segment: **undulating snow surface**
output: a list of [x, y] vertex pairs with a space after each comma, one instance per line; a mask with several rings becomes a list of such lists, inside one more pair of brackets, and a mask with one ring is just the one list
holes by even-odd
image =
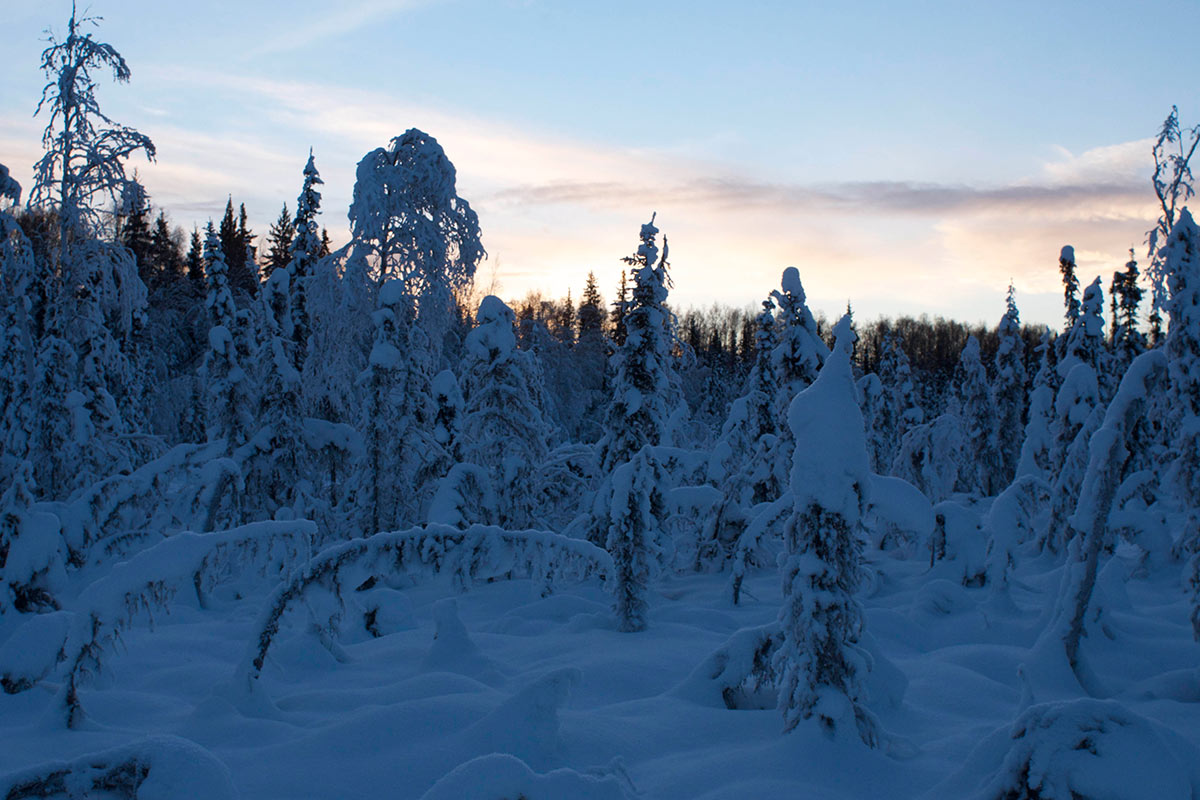
[[[89, 771], [141, 757], [166, 789], [143, 797], [327, 798], [331, 797], [730, 798], [779, 795], [827, 798], [886, 797], [995, 797], [1010, 774], [1029, 767], [1046, 776], [1044, 797], [1069, 797], [1061, 786], [1088, 787], [1095, 797], [1187, 798], [1200, 789], [1200, 646], [1193, 641], [1176, 573], [1136, 571], [1132, 553], [1120, 553], [1108, 568], [1122, 573], [1108, 583], [1126, 591], [1104, 596], [1102, 620], [1083, 643], [1090, 670], [1105, 685], [1105, 701], [1037, 688], [1057, 685], [1065, 666], [1039, 662], [1033, 648], [1055, 597], [1062, 568], [1031, 560], [1010, 579], [1011, 605], [990, 603], [988, 589], [963, 588], [942, 561], [931, 572], [927, 561], [869, 552], [865, 624], [880, 657], [897, 671], [868, 681], [871, 706], [885, 730], [886, 745], [873, 751], [854, 739], [829, 740], [812, 724], [785, 734], [772, 697], [761, 697], [763, 709], [730, 710], [697, 670], [740, 629], [774, 622], [782, 600], [774, 569], [751, 574], [738, 607], [727, 603], [722, 574], [663, 578], [649, 594], [649, 629], [639, 633], [619, 633], [604, 589], [589, 581], [540, 599], [529, 580], [489, 583], [459, 593], [447, 577], [379, 584], [349, 606], [334, 648], [323, 646], [305, 611], [288, 614], [256, 687], [248, 694], [235, 685], [235, 675], [264, 603], [265, 591], [241, 598], [219, 591], [203, 608], [183, 594], [152, 627], [135, 622], [96, 681], [80, 692], [87, 717], [79, 730], [65, 730], [57, 717], [54, 685], [0, 698], [0, 769], [6, 785], [69, 768], [79, 781]], [[378, 639], [366, 632], [362, 608], [384, 608]], [[29, 635], [29, 646], [64, 633], [39, 615], [45, 631]]]

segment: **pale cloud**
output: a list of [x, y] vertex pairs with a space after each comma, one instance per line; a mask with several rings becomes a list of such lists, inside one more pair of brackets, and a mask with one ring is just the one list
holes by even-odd
[[[1026, 320], [1056, 322], [1060, 292], [1056, 256], [1063, 243], [1075, 245], [1082, 274], [1107, 273], [1124, 263], [1130, 244], [1139, 247], [1155, 216], [1148, 180], [1148, 143], [1140, 140], [1057, 157], [1009, 184], [986, 186], [903, 181], [808, 184], [755, 178], [735, 165], [706, 162], [685, 152], [636, 150], [559, 136], [504, 121], [414, 104], [384, 92], [171, 68], [157, 72], [155, 81], [203, 87], [229, 107], [215, 129], [202, 135], [179, 125], [156, 125], [148, 132], [159, 146], [159, 164], [138, 166], [154, 198], [184, 223], [221, 213], [227, 194], [246, 203], [256, 230], [263, 234], [282, 202], [294, 203], [308, 146], [313, 143], [325, 184], [322, 220], [336, 241], [344, 239], [355, 166], [364, 153], [413, 126], [435, 135], [457, 167], [459, 191], [478, 210], [493, 268], [509, 298], [537, 288], [556, 295], [579, 290], [592, 269], [610, 301], [621, 267], [619, 259], [635, 248], [637, 228], [654, 211], [671, 242], [676, 304], [754, 304], [776, 286], [783, 266], [799, 266], [813, 306], [832, 316], [850, 299], [863, 316], [928, 311], [970, 319], [996, 319], [1010, 278], [1015, 281]], [[26, 134], [0, 120], [0, 149]]]
[[373, 0], [354, 4], [330, 4], [331, 11], [316, 19], [312, 19], [273, 35], [266, 30], [267, 37], [259, 46], [246, 55], [250, 58], [254, 58], [297, 50], [333, 38], [345, 35], [361, 29], [369, 24], [382, 22], [392, 16], [421, 5], [417, 0]]

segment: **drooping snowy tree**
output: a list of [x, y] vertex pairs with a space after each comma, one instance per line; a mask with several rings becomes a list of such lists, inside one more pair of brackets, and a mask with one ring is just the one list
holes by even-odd
[[1024, 433], [1023, 416], [1026, 404], [1025, 394], [1026, 372], [1024, 361], [1025, 346], [1020, 334], [1019, 312], [1014, 299], [1014, 287], [1010, 284], [1006, 300], [1006, 311], [997, 327], [998, 345], [994, 362], [995, 380], [993, 390], [995, 409], [994, 427], [999, 469], [992, 487], [997, 490], [1011, 483], [1016, 473]]
[[836, 346], [811, 386], [797, 395], [789, 407], [788, 419], [796, 444], [791, 476], [794, 510], [785, 527], [786, 559], [782, 566], [784, 600], [778, 618], [783, 640], [775, 656], [775, 669], [781, 677], [778, 705], [788, 732], [813, 717], [827, 734], [835, 737], [853, 729], [869, 747], [878, 743], [876, 719], [865, 706], [863, 683], [871, 661], [858, 644], [863, 624], [863, 611], [855, 597], [862, 573], [862, 520], [869, 500], [870, 470], [862, 419], [856, 399], [850, 358], [854, 335], [847, 315], [835, 326]]
[[33, 406], [33, 426], [29, 436], [29, 457], [34, 470], [34, 483], [41, 498], [62, 500], [77, 485], [84, 458], [76, 431], [76, 422], [85, 416], [82, 408], [83, 396], [73, 388], [77, 363], [75, 352], [69, 343], [59, 335], [58, 315], [50, 315], [39, 346], [32, 390]]
[[[0, 463], [9, 474], [19, 461], [27, 457], [33, 423], [33, 397], [31, 389], [35, 379], [35, 362], [37, 346], [32, 328], [32, 298], [37, 286], [36, 264], [31, 244], [18, 223], [6, 210], [0, 209]], [[8, 482], [0, 477], [0, 491]]]
[[440, 361], [444, 338], [453, 320], [453, 293], [470, 286], [477, 266], [485, 255], [480, 239], [478, 219], [468, 202], [456, 194], [456, 170], [437, 140], [422, 131], [413, 128], [393, 139], [387, 148], [377, 148], [364, 156], [357, 168], [353, 200], [349, 212], [352, 237], [350, 259], [368, 264], [377, 285], [390, 278], [400, 278], [408, 293], [417, 301], [419, 321], [429, 339], [435, 369]]
[[538, 508], [534, 487], [540, 468], [547, 458], [551, 430], [542, 408], [542, 381], [534, 350], [523, 351], [516, 348], [515, 314], [500, 298], [489, 295], [481, 301], [476, 317], [476, 327], [467, 335], [462, 372], [462, 384], [465, 403], [461, 428], [463, 459], [487, 470], [496, 494], [500, 526], [512, 529], [533, 528]]
[[98, 24], [98, 17], [78, 17], [73, 6], [66, 37], [61, 41], [51, 32], [48, 37], [49, 46], [41, 54], [41, 68], [48, 78], [36, 114], [45, 108], [50, 116], [42, 139], [46, 154], [36, 164], [30, 203], [56, 211], [60, 228], [60, 252], [64, 257], [75, 240], [99, 232], [103, 227], [101, 213], [118, 204], [128, 184], [123, 165], [128, 157], [141, 150], [152, 161], [156, 151], [151, 139], [131, 128], [117, 124], [101, 112], [95, 94], [96, 85], [91, 72], [110, 68], [116, 82], [128, 82], [131, 73], [123, 57], [109, 44], [98, 42], [84, 28]]

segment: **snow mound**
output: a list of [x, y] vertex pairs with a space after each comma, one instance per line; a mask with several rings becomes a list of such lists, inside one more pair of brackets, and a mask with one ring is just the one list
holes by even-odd
[[526, 798], [530, 800], [549, 800], [563, 798], [575, 800], [628, 800], [633, 797], [617, 774], [589, 774], [566, 768], [557, 769], [543, 774], [535, 773], [525, 762], [511, 755], [495, 753], [476, 758], [461, 765], [442, 778], [422, 796], [422, 800], [499, 800], [503, 798]]
[[1142, 797], [1164, 800], [1194, 798], [1196, 776], [1192, 774], [1198, 755], [1193, 747], [1174, 736], [1164, 739], [1158, 726], [1116, 702], [1084, 698], [1029, 707], [1017, 720], [1010, 731], [1010, 744], [999, 769], [973, 797], [977, 800], [1000, 798], [1038, 798], [1042, 800], [1072, 800], [1083, 797], [1097, 800]]
[[186, 739], [163, 736], [85, 756], [69, 762], [50, 762], [0, 777], [0, 795], [7, 797], [129, 797], [138, 800], [177, 800], [181, 798], [204, 798], [208, 800], [233, 800], [238, 796], [227, 767], [207, 750]]

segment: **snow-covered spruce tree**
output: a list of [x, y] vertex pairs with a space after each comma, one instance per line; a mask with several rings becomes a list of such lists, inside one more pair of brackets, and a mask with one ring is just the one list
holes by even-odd
[[33, 466], [27, 461], [21, 461], [14, 471], [10, 485], [0, 498], [0, 618], [9, 608], [21, 613], [42, 613], [60, 608], [55, 596], [63, 587], [66, 578], [65, 567], [68, 555], [56, 516], [51, 514], [34, 512]]
[[1051, 507], [1046, 529], [1040, 541], [1043, 547], [1057, 553], [1066, 544], [1069, 534], [1069, 515], [1073, 512], [1087, 464], [1088, 440], [1100, 423], [1103, 412], [1096, 373], [1087, 363], [1077, 363], [1064, 380], [1055, 401], [1055, 418], [1053, 426], [1054, 448], [1052, 452], [1051, 490]]
[[836, 345], [813, 384], [791, 401], [787, 418], [797, 444], [790, 477], [795, 509], [785, 527], [786, 559], [782, 567], [784, 601], [778, 618], [783, 640], [775, 656], [775, 672], [781, 676], [778, 704], [787, 732], [813, 717], [830, 737], [854, 729], [865, 743], [874, 747], [879, 739], [876, 720], [863, 704], [863, 681], [871, 660], [857, 644], [863, 625], [863, 611], [854, 596], [860, 581], [862, 556], [861, 523], [869, 501], [870, 471], [862, 420], [856, 399], [850, 358], [854, 335], [847, 315], [835, 327]]
[[1039, 368], [1034, 377], [1029, 397], [1028, 416], [1016, 470], [1016, 476], [1032, 475], [1044, 479], [1049, 479], [1051, 474], [1051, 453], [1053, 446], [1054, 401], [1058, 382], [1053, 360], [1054, 347], [1049, 328], [1045, 328], [1036, 351], [1038, 355]]
[[[924, 412], [918, 401], [913, 382], [910, 360], [903, 348], [898, 334], [889, 333], [884, 340], [883, 349], [877, 372], [891, 403], [896, 426], [895, 435], [896, 448], [910, 429], [924, 422]], [[892, 459], [880, 466], [881, 475], [890, 466]]]
[[[634, 280], [632, 298], [624, 318], [625, 338], [610, 360], [611, 398], [605, 414], [604, 433], [597, 445], [602, 480], [593, 498], [587, 534], [592, 543], [604, 546], [608, 539], [614, 505], [619, 487], [614, 483], [616, 468], [631, 461], [644, 448], [657, 446], [664, 441], [673, 381], [670, 364], [670, 347], [673, 336], [673, 317], [665, 306], [669, 283], [666, 240], [660, 255], [656, 242], [658, 231], [652, 220], [641, 226], [639, 247], [634, 255], [624, 259], [631, 269]], [[658, 533], [663, 530], [661, 516], [648, 530]], [[650, 503], [651, 513], [664, 513], [662, 503]], [[671, 548], [655, 547], [665, 560]], [[655, 465], [646, 473], [661, 476], [661, 470]], [[646, 450], [646, 458], [654, 458], [654, 450]], [[660, 485], [658, 491], [665, 494], [665, 487]]]
[[1101, 281], [1098, 275], [1085, 290], [1075, 322], [1055, 344], [1061, 344], [1057, 367], [1059, 377], [1064, 378], [1079, 363], [1088, 364], [1101, 378], [1104, 374], [1106, 355], [1104, 329], [1104, 302]]
[[452, 370], [443, 370], [434, 377], [431, 386], [435, 411], [434, 420], [434, 439], [445, 453], [450, 463], [459, 463], [462, 459], [462, 428], [465, 403], [458, 380]]
[[256, 458], [254, 489], [261, 495], [255, 501], [270, 518], [284, 507], [301, 517], [304, 512], [297, 504], [306, 488], [301, 485], [303, 472], [303, 445], [300, 411], [300, 379], [291, 353], [295, 346], [289, 270], [277, 268], [262, 285], [260, 317], [265, 325], [260, 364], [263, 373], [257, 418], [262, 450]]
[[646, 445], [656, 446], [661, 443], [670, 406], [669, 395], [671, 391], [670, 350], [672, 338], [672, 316], [665, 306], [669, 285], [666, 240], [660, 257], [656, 241], [659, 230], [652, 221], [641, 226], [640, 243], [635, 255], [626, 258], [634, 278], [634, 287], [629, 308], [624, 318], [626, 338], [614, 355], [610, 366], [613, 374], [611, 400], [605, 415], [605, 432], [599, 443], [601, 467], [606, 474], [627, 462]]
[[41, 499], [64, 499], [76, 487], [84, 458], [76, 432], [76, 422], [85, 416], [82, 409], [82, 395], [73, 388], [77, 363], [74, 349], [59, 333], [58, 315], [52, 314], [47, 321], [44, 334], [39, 345], [32, 391], [34, 414], [29, 439], [29, 458], [33, 465], [37, 490]]
[[[36, 268], [32, 246], [19, 224], [6, 210], [0, 209], [0, 464], [9, 475], [19, 459], [27, 458], [33, 421], [33, 397], [31, 389], [35, 379], [36, 344], [32, 327], [31, 311], [33, 306], [30, 295], [36, 291]], [[12, 189], [14, 204], [19, 198], [19, 187]], [[7, 487], [7, 480], [0, 476], [0, 491]], [[0, 164], [0, 180], [6, 176], [7, 170]]]
[[1151, 346], [1156, 347], [1162, 343], [1161, 311], [1166, 309], [1169, 302], [1168, 271], [1165, 258], [1167, 251], [1159, 242], [1165, 242], [1174, 227], [1183, 203], [1187, 202], [1194, 194], [1190, 161], [1200, 143], [1200, 124], [1186, 129], [1180, 125], [1177, 107], [1173, 106], [1171, 112], [1162, 125], [1152, 150], [1155, 169], [1152, 182], [1162, 213], [1147, 237], [1150, 262], [1147, 273], [1151, 289], [1151, 307], [1148, 319]]
[[461, 432], [463, 459], [487, 470], [497, 497], [500, 527], [515, 529], [534, 527], [537, 505], [534, 486], [536, 477], [546, 459], [551, 431], [542, 408], [541, 376], [534, 351], [517, 350], [514, 327], [515, 314], [500, 298], [489, 295], [482, 300], [476, 315], [476, 324], [465, 340], [466, 353], [462, 367], [462, 384], [465, 403]]
[[987, 497], [996, 491], [1000, 467], [995, 428], [995, 407], [988, 378], [980, 357], [979, 341], [971, 335], [962, 351], [955, 373], [954, 386], [964, 437], [963, 462], [959, 477], [960, 485], [965, 492], [977, 492]]
[[806, 304], [806, 298], [798, 271], [794, 266], [783, 270], [780, 289], [771, 292], [779, 309], [777, 317], [781, 326], [779, 341], [773, 353], [774, 371], [779, 382], [775, 397], [776, 417], [780, 421], [778, 438], [772, 460], [780, 486], [787, 486], [794, 443], [790, 428], [785, 422], [789, 405], [794, 396], [813, 382], [828, 355], [828, 348], [819, 336], [815, 320]]
[[874, 373], [869, 373], [862, 376], [857, 382], [857, 395], [868, 436], [868, 449], [872, 470], [877, 473], [886, 474], [890, 468], [896, 448], [896, 421], [889, 395], [878, 375]]
[[614, 595], [614, 609], [620, 631], [633, 632], [644, 630], [647, 625], [647, 602], [645, 597], [649, 583], [664, 559], [662, 521], [665, 517], [663, 488], [665, 477], [649, 446], [644, 446], [631, 460], [618, 466], [611, 476], [611, 498], [605, 548], [613, 559], [613, 573], [607, 580]]
[[393, 278], [384, 282], [379, 293], [379, 308], [374, 312], [375, 342], [370, 354], [369, 365], [359, 379], [364, 397], [358, 428], [363, 440], [363, 451], [356, 463], [352, 479], [358, 531], [363, 536], [401, 527], [403, 493], [412, 491], [412, 475], [403, 462], [400, 437], [403, 426], [398, 402], [404, 391], [406, 335], [411, 314], [411, 301], [401, 279]]
[[1191, 557], [1188, 576], [1194, 599], [1193, 618], [1196, 635], [1200, 639], [1200, 451], [1200, 299], [1200, 231], [1186, 206], [1180, 210], [1161, 254], [1169, 297], [1166, 306], [1169, 323], [1165, 349], [1168, 360], [1169, 389], [1166, 395], [1166, 409], [1158, 414], [1164, 419], [1171, 460], [1168, 471], [1168, 481], [1178, 507], [1185, 512], [1185, 525], [1177, 547], [1180, 552]]
[[208, 226], [205, 253], [208, 290], [206, 305], [210, 314], [209, 346], [202, 369], [206, 388], [206, 429], [208, 442], [225, 441], [225, 454], [233, 454], [247, 443], [251, 435], [253, 421], [248, 389], [248, 377], [239, 360], [237, 350], [238, 326], [237, 311], [228, 281], [228, 270], [217, 234], [210, 222]]
[[358, 164], [352, 204], [349, 211], [352, 238], [350, 258], [372, 263], [377, 285], [390, 278], [401, 278], [408, 293], [417, 300], [419, 323], [428, 337], [432, 355], [431, 374], [440, 365], [443, 341], [453, 319], [453, 293], [469, 287], [478, 264], [485, 255], [480, 239], [478, 219], [468, 202], [456, 194], [456, 170], [435, 138], [415, 128], [393, 139], [388, 147], [371, 150]]
[[734, 401], [709, 460], [707, 475], [709, 482], [721, 490], [723, 497], [718, 513], [704, 528], [712, 557], [727, 558], [737, 552], [749, 553], [749, 549], [737, 548], [749, 520], [749, 510], [754, 506], [778, 498], [782, 491], [772, 461], [779, 428], [775, 405], [778, 384], [773, 357], [776, 344], [774, 303], [769, 299], [764, 301], [755, 326], [755, 361], [747, 381], [746, 393]]
[[997, 327], [998, 345], [994, 363], [995, 380], [993, 390], [995, 409], [994, 427], [999, 471], [993, 483], [993, 489], [998, 490], [1013, 481], [1020, 456], [1024, 429], [1023, 418], [1026, 405], [1025, 388], [1027, 374], [1024, 363], [1025, 346], [1020, 334], [1019, 312], [1014, 300], [1014, 287], [1010, 284], [1006, 300], [1006, 311]]
[[301, 371], [307, 354], [310, 326], [307, 303], [308, 284], [322, 247], [316, 217], [319, 212], [321, 195], [316, 187], [322, 184], [311, 149], [304, 171], [304, 179], [302, 189], [297, 201], [297, 208], [293, 226], [295, 232], [290, 245], [290, 261], [287, 267], [290, 277], [289, 290], [293, 346], [292, 352], [294, 367]]

